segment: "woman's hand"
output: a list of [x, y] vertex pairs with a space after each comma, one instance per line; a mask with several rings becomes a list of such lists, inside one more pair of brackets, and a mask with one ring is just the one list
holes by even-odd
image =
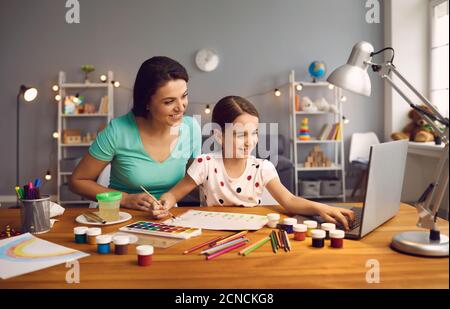
[[125, 208], [134, 209], [148, 212], [152, 210], [152, 199], [145, 193], [132, 194], [122, 193], [123, 195], [121, 203], [121, 206]]
[[317, 203], [317, 212], [322, 218], [328, 222], [335, 223], [335, 224], [338, 222], [343, 225], [346, 230], [349, 230], [350, 226], [349, 221], [352, 222], [355, 217], [353, 211], [347, 209], [335, 207], [330, 206], [325, 204]]

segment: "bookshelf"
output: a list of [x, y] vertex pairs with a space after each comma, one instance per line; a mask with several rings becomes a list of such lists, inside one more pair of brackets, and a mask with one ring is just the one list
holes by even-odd
[[[88, 204], [92, 201], [83, 199], [71, 193], [68, 189], [68, 181], [76, 164], [76, 158], [82, 157], [87, 151], [99, 128], [103, 125], [107, 125], [113, 117], [114, 97], [114, 87], [112, 83], [114, 76], [112, 71], [108, 71], [108, 77], [107, 82], [101, 83], [75, 83], [67, 82], [65, 72], [60, 71], [58, 76], [59, 96], [57, 118], [57, 130], [58, 134], [57, 149], [57, 202], [63, 205], [82, 204]], [[71, 113], [69, 114], [65, 112], [65, 100], [67, 96], [73, 96], [77, 94], [83, 94], [96, 108], [96, 112], [86, 113]], [[86, 139], [89, 133], [90, 140], [83, 140], [82, 141], [80, 132], [80, 141], [67, 143], [64, 134], [70, 130], [85, 131]], [[65, 164], [72, 160], [74, 164]]]
[[[310, 82], [296, 81], [295, 76], [295, 71], [291, 71], [289, 77], [289, 101], [291, 144], [291, 151], [290, 155], [295, 167], [295, 192], [298, 196], [300, 192], [299, 185], [301, 180], [307, 178], [327, 179], [331, 177], [340, 180], [341, 184], [341, 194], [326, 195], [302, 196], [311, 199], [342, 199], [345, 203], [345, 175], [343, 130], [341, 93], [341, 89], [333, 86], [326, 82]], [[329, 104], [333, 105], [333, 110], [302, 111], [300, 108], [300, 102], [303, 96], [308, 96], [313, 102], [320, 98], [325, 98]], [[307, 140], [300, 140], [298, 136], [299, 129], [304, 118], [308, 118], [307, 122], [310, 130], [310, 138]], [[320, 151], [316, 162], [316, 147], [320, 147]]]

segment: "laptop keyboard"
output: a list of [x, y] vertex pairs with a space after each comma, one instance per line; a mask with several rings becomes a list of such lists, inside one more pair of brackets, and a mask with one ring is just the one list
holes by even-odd
[[[358, 228], [361, 224], [362, 212], [362, 208], [360, 207], [353, 207], [349, 209], [352, 210], [354, 212], [355, 218], [353, 221], [349, 222], [350, 231], [351, 230]], [[320, 224], [327, 222], [320, 216], [318, 215], [315, 216], [312, 216], [313, 220], [317, 221]], [[344, 226], [338, 222], [336, 225], [336, 229], [344, 230]]]

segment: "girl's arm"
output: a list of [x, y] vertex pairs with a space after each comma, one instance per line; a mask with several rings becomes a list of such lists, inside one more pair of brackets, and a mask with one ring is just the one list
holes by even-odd
[[[184, 178], [179, 182], [170, 190], [162, 195], [161, 195], [160, 199], [161, 203], [164, 207], [164, 210], [168, 211], [171, 208], [180, 200], [198, 186], [193, 179], [187, 174], [186, 174]], [[167, 215], [167, 211], [157, 216], [157, 218], [161, 218]]]
[[347, 209], [332, 207], [328, 205], [308, 200], [294, 195], [282, 184], [278, 178], [274, 178], [265, 186], [269, 192], [277, 201], [277, 202], [289, 212], [294, 214], [311, 215], [319, 215], [327, 221], [334, 223], [338, 221], [347, 229], [349, 229], [349, 225], [347, 217], [352, 220], [354, 219], [354, 215], [352, 211]]

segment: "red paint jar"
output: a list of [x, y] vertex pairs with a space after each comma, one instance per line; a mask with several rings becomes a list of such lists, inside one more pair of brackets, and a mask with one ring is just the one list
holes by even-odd
[[294, 240], [301, 241], [305, 240], [306, 236], [307, 228], [307, 226], [303, 224], [297, 224], [293, 226], [294, 236]]
[[343, 241], [345, 236], [345, 232], [341, 230], [334, 230], [329, 232], [331, 240], [331, 247], [334, 248], [343, 248]]
[[152, 262], [152, 256], [154, 251], [153, 246], [149, 245], [142, 245], [135, 248], [138, 256], [138, 265], [141, 266], [150, 266]]

